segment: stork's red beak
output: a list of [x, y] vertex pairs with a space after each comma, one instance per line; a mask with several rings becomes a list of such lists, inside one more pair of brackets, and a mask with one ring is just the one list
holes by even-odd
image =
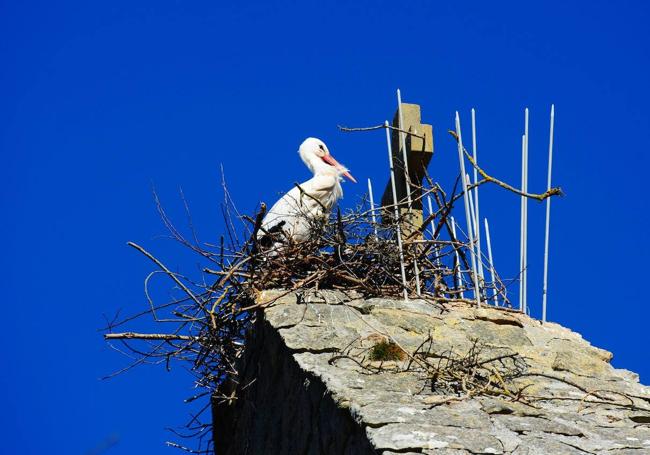
[[331, 155], [327, 154], [322, 157], [322, 160], [327, 163], [333, 166], [339, 170], [340, 170], [343, 176], [344, 176], [351, 181], [355, 183], [357, 183], [357, 182], [353, 176], [347, 171], [347, 169], [335, 160]]

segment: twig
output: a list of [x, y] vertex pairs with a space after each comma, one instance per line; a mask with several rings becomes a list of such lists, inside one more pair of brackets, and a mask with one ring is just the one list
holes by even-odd
[[176, 282], [187, 295], [196, 303], [202, 308], [203, 304], [177, 277], [173, 272], [172, 272], [163, 264], [156, 258], [145, 250], [140, 246], [130, 241], [126, 244], [132, 247], [139, 251], [159, 266], [172, 280]]
[[[494, 183], [503, 188], [525, 197], [542, 201], [547, 198], [553, 196], [561, 196], [563, 193], [560, 187], [552, 188], [541, 194], [528, 193], [518, 189], [508, 184], [489, 175], [474, 162], [473, 158], [463, 146], [463, 152], [470, 162], [482, 177], [488, 182]], [[458, 142], [458, 135], [453, 131], [449, 130], [448, 133], [454, 137]], [[478, 182], [477, 184], [484, 183], [482, 182]], [[471, 189], [472, 187], [467, 188]]]
[[336, 126], [340, 131], [345, 132], [361, 132], [377, 130], [382, 129], [388, 129], [392, 130], [422, 139], [426, 139], [424, 135], [420, 135], [416, 133], [408, 131], [392, 126], [392, 125], [381, 124], [376, 126], [366, 127], [352, 128], [339, 125]]
[[127, 339], [154, 340], [163, 340], [168, 341], [177, 340], [192, 341], [197, 340], [197, 337], [188, 336], [184, 335], [170, 334], [149, 334], [129, 332], [122, 333], [110, 333], [104, 334], [104, 339], [109, 340], [120, 339], [118, 340]]

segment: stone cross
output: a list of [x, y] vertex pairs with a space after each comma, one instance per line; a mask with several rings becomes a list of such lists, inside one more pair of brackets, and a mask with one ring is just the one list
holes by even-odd
[[[395, 180], [397, 196], [402, 221], [401, 226], [403, 235], [408, 236], [422, 225], [423, 219], [423, 202], [420, 198], [422, 182], [426, 173], [426, 169], [433, 155], [433, 134], [431, 125], [421, 123], [421, 111], [420, 106], [416, 104], [402, 103], [401, 106], [404, 125], [400, 128], [416, 135], [406, 135], [405, 140], [412, 205], [412, 213], [408, 215], [406, 174], [403, 159], [403, 155], [399, 131], [392, 130], [391, 143], [395, 173]], [[390, 177], [383, 194], [381, 203], [384, 207], [393, 205], [393, 197]], [[393, 209], [382, 212], [382, 221], [389, 224], [393, 218]], [[399, 127], [399, 111], [395, 112], [392, 125], [397, 128]]]

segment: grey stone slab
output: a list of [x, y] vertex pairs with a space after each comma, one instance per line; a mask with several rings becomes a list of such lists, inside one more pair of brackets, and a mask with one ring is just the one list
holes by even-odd
[[494, 437], [480, 430], [464, 429], [423, 424], [399, 424], [390, 424], [377, 428], [367, 428], [367, 432], [373, 445], [379, 449], [403, 450], [416, 448], [429, 449], [462, 449], [473, 453], [492, 454], [503, 454], [502, 444]]
[[420, 405], [412, 395], [406, 395], [405, 399], [400, 402], [391, 401], [370, 403], [360, 408], [358, 412], [363, 422], [370, 426], [375, 427], [391, 423], [422, 424], [477, 429], [487, 429], [492, 426], [488, 415], [480, 411], [475, 403], [463, 402], [429, 408], [428, 406]]
[[503, 415], [493, 416], [493, 420], [501, 423], [510, 430], [519, 433], [525, 433], [538, 432], [558, 434], [573, 436], [583, 436], [582, 431], [574, 426], [557, 421], [538, 417], [527, 417]]
[[512, 453], [512, 455], [585, 455], [585, 451], [559, 441], [553, 438], [548, 438], [541, 435], [537, 436], [534, 435], [530, 436], [522, 437], [522, 442]]
[[481, 405], [482, 410], [488, 414], [510, 415], [527, 416], [535, 417], [544, 415], [545, 411], [541, 409], [521, 403], [510, 400], [492, 397], [478, 397], [477, 400]]
[[292, 327], [310, 317], [309, 307], [307, 305], [287, 304], [270, 307], [265, 311], [264, 316], [271, 324], [276, 329]]

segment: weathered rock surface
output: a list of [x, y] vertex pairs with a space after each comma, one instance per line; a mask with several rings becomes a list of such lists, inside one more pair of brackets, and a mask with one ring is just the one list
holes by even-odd
[[[610, 366], [611, 354], [586, 342], [580, 335], [553, 323], [542, 324], [521, 314], [497, 309], [462, 306], [441, 306], [417, 300], [407, 302], [383, 299], [365, 300], [339, 292], [325, 291], [286, 295], [266, 310], [253, 329], [240, 370], [242, 381], [235, 389], [237, 400], [214, 407], [216, 452], [220, 454], [341, 453], [510, 454], [587, 454], [635, 455], [650, 454], [650, 388], [640, 385], [636, 374]], [[522, 391], [522, 399], [507, 395], [443, 396], [432, 392], [422, 372], [404, 371], [408, 358], [379, 373], [364, 369], [355, 357], [334, 359], [339, 352], [362, 352], [381, 339], [392, 339], [409, 354], [417, 350], [428, 336], [434, 352], [466, 353], [477, 339], [485, 345], [485, 357], [517, 352], [526, 363], [526, 373], [512, 380], [513, 387]], [[259, 299], [267, 302], [277, 291], [266, 291]]]

